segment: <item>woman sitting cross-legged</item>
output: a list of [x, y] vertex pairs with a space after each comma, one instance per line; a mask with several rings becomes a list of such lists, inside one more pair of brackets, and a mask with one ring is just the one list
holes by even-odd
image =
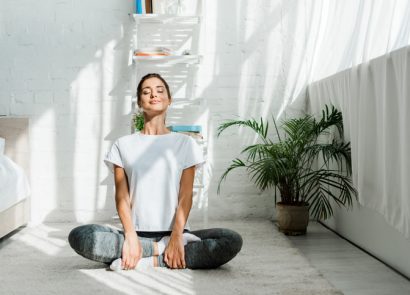
[[242, 238], [236, 231], [223, 228], [215, 228], [190, 231], [187, 221], [192, 205], [193, 185], [196, 168], [205, 162], [201, 148], [191, 136], [169, 131], [165, 125], [166, 112], [172, 101], [168, 84], [159, 74], [148, 74], [141, 79], [137, 89], [138, 105], [144, 112], [144, 128], [139, 132], [121, 137], [116, 140], [107, 154], [104, 161], [114, 174], [116, 207], [124, 230], [117, 230], [106, 226], [95, 224], [82, 225], [71, 230], [68, 239], [71, 246], [76, 252], [86, 258], [108, 264], [114, 270], [151, 267], [187, 268], [194, 269], [219, 267], [235, 257], [242, 247]]

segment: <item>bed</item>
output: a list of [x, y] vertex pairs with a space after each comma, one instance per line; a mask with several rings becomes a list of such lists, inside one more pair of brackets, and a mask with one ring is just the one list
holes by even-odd
[[5, 140], [0, 139], [0, 239], [4, 237], [19, 227], [27, 224], [29, 220], [30, 204], [29, 168], [29, 145], [28, 134], [29, 122], [28, 118], [14, 117], [0, 117], [0, 137]]

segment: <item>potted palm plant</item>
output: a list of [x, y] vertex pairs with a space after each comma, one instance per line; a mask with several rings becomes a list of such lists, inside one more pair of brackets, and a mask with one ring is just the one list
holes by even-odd
[[[261, 117], [260, 122], [254, 119], [248, 120], [232, 120], [222, 123], [218, 128], [218, 138], [223, 131], [232, 126], [243, 126], [251, 128], [263, 142], [248, 146], [241, 151], [248, 156], [244, 159], [236, 158], [222, 175], [219, 181], [217, 192], [219, 194], [222, 181], [226, 179], [229, 172], [237, 168], [246, 168], [256, 186], [263, 191], [271, 187], [275, 188], [275, 200], [277, 211], [277, 221], [281, 232], [291, 235], [305, 234], [309, 219], [309, 213], [315, 219], [327, 219], [333, 215], [331, 199], [339, 206], [352, 207], [354, 197], [357, 199], [357, 192], [351, 183], [351, 157], [350, 142], [345, 143], [343, 139], [343, 122], [342, 113], [333, 107], [329, 110], [328, 105], [322, 112], [321, 120], [316, 120], [312, 115], [284, 120], [282, 126], [282, 134], [278, 129], [275, 119], [272, 117], [276, 133], [273, 140], [268, 137], [268, 122], [264, 122]], [[323, 140], [325, 134], [330, 135], [337, 135], [330, 141]], [[281, 201], [277, 202], [276, 192], [279, 191]]]

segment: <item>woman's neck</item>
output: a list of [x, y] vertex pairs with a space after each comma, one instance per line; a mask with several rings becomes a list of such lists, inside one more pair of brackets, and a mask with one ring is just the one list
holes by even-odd
[[140, 131], [142, 134], [149, 135], [160, 135], [167, 134], [171, 132], [169, 129], [164, 126], [156, 127], [158, 128], [152, 127], [151, 127], [144, 125], [144, 128]]

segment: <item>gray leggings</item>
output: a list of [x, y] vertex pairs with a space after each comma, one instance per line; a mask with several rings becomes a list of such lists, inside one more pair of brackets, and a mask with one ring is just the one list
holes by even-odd
[[[186, 267], [192, 269], [204, 269], [215, 268], [226, 263], [236, 256], [241, 249], [243, 241], [240, 235], [233, 230], [221, 228], [202, 229], [204, 230], [187, 231], [202, 239], [200, 241], [192, 242], [185, 245], [185, 255]], [[95, 224], [87, 224], [72, 229], [68, 237], [70, 245], [77, 253], [84, 257], [92, 260], [109, 264], [114, 260], [121, 257], [124, 235], [123, 231], [114, 229], [106, 226]], [[170, 231], [162, 232], [143, 232], [137, 231], [142, 248], [142, 257], [147, 257], [152, 256], [153, 250], [153, 242], [159, 241], [163, 236], [172, 234]], [[163, 260], [163, 254], [158, 257], [159, 266], [168, 267]]]

